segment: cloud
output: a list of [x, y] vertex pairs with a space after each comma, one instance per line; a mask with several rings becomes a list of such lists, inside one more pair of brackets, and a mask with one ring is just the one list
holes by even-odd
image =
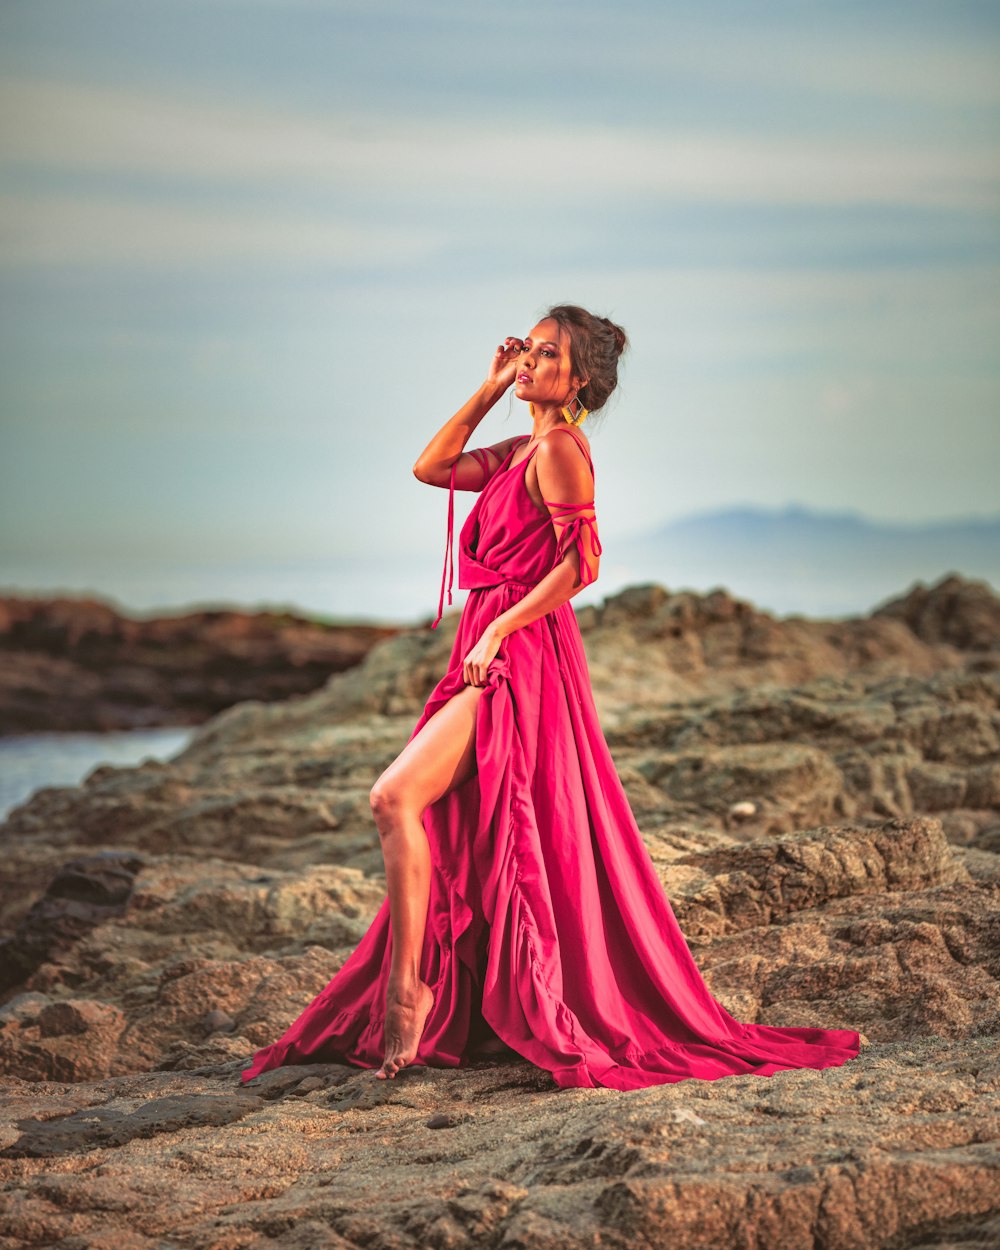
[[[677, 32], [669, 14], [660, 13], [660, 30], [641, 29], [637, 20], [624, 46], [635, 74], [676, 72], [712, 91], [750, 93], [755, 90], [765, 95], [793, 94], [804, 113], [818, 100], [834, 107], [857, 103], [966, 108], [994, 108], [1000, 105], [1000, 80], [996, 68], [996, 49], [993, 40], [963, 38], [958, 18], [943, 9], [937, 32], [916, 20], [894, 22], [875, 5], [867, 5], [864, 21], [853, 22], [843, 7], [831, 6], [826, 14], [806, 5], [798, 15], [790, 8], [779, 25], [759, 21], [760, 14], [743, 14], [751, 20], [712, 24], [710, 11], [703, 13], [707, 23]], [[797, 116], [786, 119], [789, 127], [801, 123]]]
[[13, 168], [150, 178], [181, 194], [185, 183], [211, 188], [340, 191], [359, 201], [370, 195], [390, 212], [392, 203], [477, 202], [485, 196], [510, 193], [512, 180], [537, 192], [561, 192], [578, 181], [580, 169], [601, 168], [601, 182], [587, 195], [603, 203], [641, 197], [649, 201], [814, 205], [890, 204], [988, 210], [1000, 207], [1000, 154], [993, 144], [919, 144], [849, 138], [828, 139], [638, 127], [547, 124], [543, 141], [515, 130], [498, 132], [489, 121], [314, 114], [178, 98], [150, 92], [40, 80], [9, 80], [0, 94], [0, 112], [7, 119], [0, 134], [0, 160]]
[[[659, 76], [664, 83], [679, 77], [691, 85], [725, 93], [749, 88], [771, 93], [793, 92], [800, 101], [835, 97], [841, 101], [907, 103], [916, 106], [996, 107], [1000, 102], [995, 45], [959, 0], [929, 6], [871, 0], [855, 13], [838, 5], [749, 6], [722, 2], [701, 9], [671, 0], [635, 0], [611, 13], [604, 0], [573, 0], [572, 5], [551, 5], [547, 20], [559, 20], [560, 49], [565, 66], [588, 64], [599, 46], [601, 75], [619, 74], [636, 87]], [[458, 14], [453, 0], [423, 0], [417, 11], [410, 0], [208, 0], [209, 8], [240, 9], [251, 22], [260, 11], [293, 11], [297, 22], [313, 22], [312, 30], [332, 38], [351, 27], [382, 35], [381, 51], [402, 22], [419, 15], [419, 28], [407, 27], [407, 52], [426, 62], [444, 42], [449, 53], [456, 37], [466, 40], [467, 55], [488, 66], [493, 52], [524, 22], [538, 18], [537, 0], [507, 0], [503, 6], [467, 5]]]
[[176, 264], [237, 261], [305, 261], [348, 267], [418, 261], [437, 251], [445, 242], [444, 236], [424, 227], [396, 228], [332, 220], [326, 216], [308, 216], [289, 210], [276, 215], [252, 204], [232, 211], [214, 211], [179, 205], [164, 206], [112, 196], [53, 194], [0, 194], [0, 264], [11, 266], [123, 263], [160, 268]]

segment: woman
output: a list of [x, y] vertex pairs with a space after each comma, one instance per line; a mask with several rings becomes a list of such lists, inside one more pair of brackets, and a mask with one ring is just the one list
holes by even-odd
[[[455, 488], [480, 492], [460, 534], [459, 586], [469, 590], [448, 664], [402, 752], [375, 782], [370, 799], [385, 861], [388, 895], [358, 948], [279, 1041], [258, 1051], [242, 1080], [287, 1063], [339, 1060], [377, 1069], [377, 1078], [393, 1078], [406, 1065], [463, 1066], [477, 1055], [507, 1048], [551, 1072], [558, 1085], [633, 1088], [688, 1079], [839, 1065], [859, 1053], [857, 1031], [743, 1025], [713, 999], [686, 945], [642, 839], [600, 727], [571, 598], [597, 577], [601, 551], [594, 507], [594, 467], [580, 423], [612, 394], [626, 338], [623, 329], [576, 306], [553, 306], [523, 341], [510, 336], [497, 349], [482, 387], [436, 434], [413, 466], [419, 480], [449, 489], [448, 539], [436, 627], [440, 621], [452, 548]], [[532, 415], [532, 433], [464, 452], [472, 431], [511, 384]]]

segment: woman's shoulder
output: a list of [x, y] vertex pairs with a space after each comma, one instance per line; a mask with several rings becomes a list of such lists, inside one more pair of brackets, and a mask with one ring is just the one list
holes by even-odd
[[586, 434], [576, 425], [572, 425], [564, 421], [563, 423], [554, 427], [542, 436], [542, 441], [552, 438], [557, 433], [568, 434], [576, 438], [589, 448], [590, 444]]
[[556, 426], [545, 434], [539, 441], [540, 446], [547, 444], [550, 449], [563, 445], [566, 441], [565, 437], [557, 439], [556, 434], [568, 435], [571, 440], [576, 442], [592, 464], [589, 438], [576, 426], [571, 426], [567, 423], [561, 426]]
[[554, 493], [556, 498], [569, 498], [569, 490], [587, 491], [591, 489], [596, 475], [596, 470], [584, 437], [575, 427], [571, 429], [568, 424], [548, 431], [539, 441], [536, 458], [538, 462], [537, 472], [544, 503], [546, 491]]

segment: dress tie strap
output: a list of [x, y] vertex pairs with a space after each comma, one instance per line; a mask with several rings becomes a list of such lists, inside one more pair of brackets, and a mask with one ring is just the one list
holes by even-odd
[[[458, 463], [457, 457], [451, 468], [449, 488], [449, 498], [446, 545], [437, 619], [433, 622], [431, 627], [436, 629], [442, 618], [443, 614], [445, 587], [445, 580], [448, 579], [447, 593], [449, 607], [452, 603], [452, 589], [454, 581], [454, 504], [455, 474]], [[479, 490], [483, 490], [490, 476], [489, 465], [490, 448], [475, 448], [468, 453], [475, 458], [480, 467], [482, 476]]]
[[449, 577], [447, 592], [449, 606], [452, 602], [452, 590], [454, 578], [454, 558], [453, 547], [455, 474], [458, 462], [457, 457], [451, 468], [450, 476], [446, 544], [437, 618], [431, 625], [431, 629], [436, 629], [443, 616], [445, 585], [445, 578]]
[[559, 509], [559, 514], [551, 517], [553, 525], [563, 527], [557, 544], [556, 564], [572, 544], [576, 544], [580, 560], [580, 571], [581, 587], [596, 581], [596, 575], [591, 568], [590, 558], [585, 555], [583, 530], [586, 526], [589, 535], [591, 555], [596, 558], [603, 552], [596, 526], [596, 515], [583, 515], [588, 509], [593, 511], [594, 500], [581, 503], [565, 503], [543, 500], [549, 508]]

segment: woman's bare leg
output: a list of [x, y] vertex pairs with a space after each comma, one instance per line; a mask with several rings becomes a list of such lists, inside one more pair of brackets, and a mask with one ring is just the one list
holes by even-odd
[[370, 794], [372, 811], [380, 837], [387, 879], [392, 933], [391, 963], [386, 995], [385, 1056], [376, 1076], [385, 1079], [413, 1060], [433, 998], [431, 989], [419, 977], [419, 966], [429, 899], [431, 859], [421, 815], [427, 806], [469, 778], [476, 771], [475, 730], [478, 701], [485, 687], [467, 686], [436, 711], [377, 780]]

